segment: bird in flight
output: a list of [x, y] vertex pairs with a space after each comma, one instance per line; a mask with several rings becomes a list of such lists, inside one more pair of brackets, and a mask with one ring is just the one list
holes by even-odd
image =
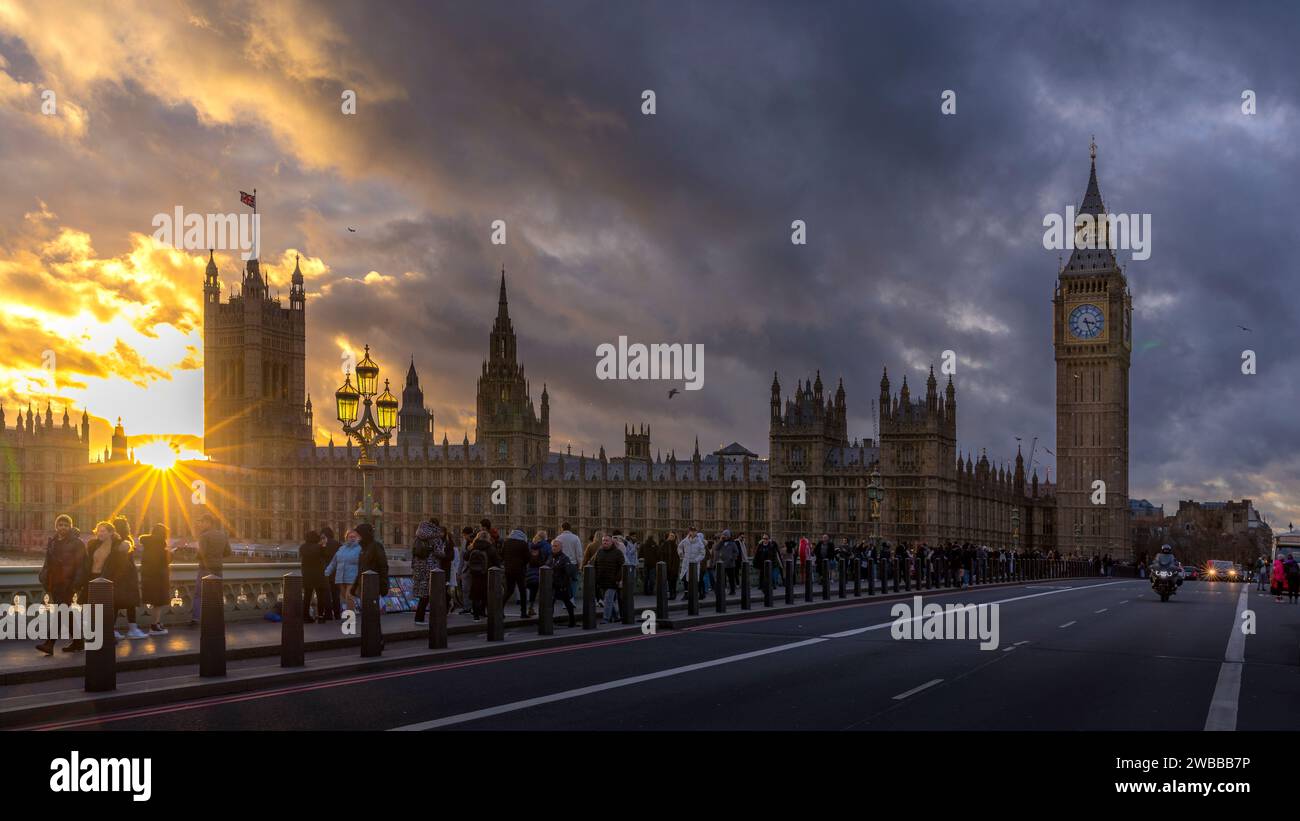
[[1249, 332], [1252, 330], [1244, 326], [1238, 325], [1237, 327], [1244, 331]]
[[681, 391], [675, 388], [668, 391], [668, 398], [671, 399]]
[[352, 227], [348, 227], [347, 230], [354, 233], [356, 232], [356, 229]]

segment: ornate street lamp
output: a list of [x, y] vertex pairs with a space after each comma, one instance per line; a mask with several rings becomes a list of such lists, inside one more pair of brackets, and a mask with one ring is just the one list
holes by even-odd
[[[379, 370], [378, 365], [370, 358], [367, 344], [364, 359], [356, 365], [357, 386], [353, 386], [350, 374], [345, 374], [345, 383], [336, 392], [337, 417], [346, 436], [357, 441], [360, 447], [358, 466], [362, 474], [363, 486], [362, 519], [374, 525], [375, 505], [373, 498], [373, 474], [376, 464], [372, 448], [389, 440], [396, 423], [398, 403], [389, 390], [386, 381], [384, 393], [372, 402], [376, 392]], [[358, 402], [362, 401], [362, 413], [358, 416]], [[372, 406], [376, 409], [372, 415]]]
[[881, 538], [881, 526], [883, 515], [883, 503], [884, 493], [881, 483], [881, 476], [878, 469], [872, 472], [869, 483], [867, 493], [876, 521], [876, 541], [878, 546]]

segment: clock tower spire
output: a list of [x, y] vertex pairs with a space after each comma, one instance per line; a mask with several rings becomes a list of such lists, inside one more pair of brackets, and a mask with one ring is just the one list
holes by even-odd
[[1065, 552], [1077, 550], [1087, 556], [1110, 553], [1113, 558], [1133, 558], [1128, 523], [1128, 436], [1132, 298], [1125, 275], [1109, 246], [1106, 209], [1099, 191], [1096, 164], [1097, 145], [1090, 143], [1091, 173], [1075, 225], [1076, 246], [1067, 264], [1060, 270], [1053, 299], [1053, 334], [1056, 368], [1057, 548]]

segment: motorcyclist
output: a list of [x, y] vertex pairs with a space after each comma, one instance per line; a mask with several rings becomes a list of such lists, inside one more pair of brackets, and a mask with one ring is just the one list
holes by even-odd
[[1154, 571], [1158, 569], [1173, 571], [1178, 585], [1181, 585], [1183, 580], [1181, 570], [1181, 566], [1173, 553], [1172, 545], [1164, 544], [1151, 564], [1151, 570]]

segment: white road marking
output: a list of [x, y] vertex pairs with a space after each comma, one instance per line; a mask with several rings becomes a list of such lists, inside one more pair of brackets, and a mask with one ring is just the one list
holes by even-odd
[[1013, 646], [1018, 646], [1029, 643], [1029, 641], [1027, 640], [1023, 640], [1021, 641], [1015, 642]]
[[942, 682], [943, 678], [936, 678], [926, 683], [897, 695], [893, 696], [893, 700], [903, 700], [915, 694]]
[[1229, 638], [1204, 728], [1207, 731], [1234, 731], [1236, 726], [1246, 639], [1246, 635], [1240, 628], [1243, 613], [1247, 609], [1249, 589], [1243, 589], [1240, 596], [1230, 629]]
[[396, 731], [414, 731], [434, 729], [517, 711], [540, 705], [624, 687], [728, 664], [824, 642], [825, 638], [812, 638], [796, 642], [659, 671], [652, 673], [624, 678], [589, 686], [560, 692], [483, 709], [392, 728]]
[[1060, 625], [1059, 625], [1058, 629], [1061, 629], [1066, 628], [1076, 623], [1076, 621], [1071, 621], [1064, 624]]
[[1108, 608], [1104, 608], [1094, 611], [1097, 614], [1099, 614], [1107, 611]]
[[1123, 600], [1119, 602], [1119, 604], [1123, 604], [1128, 603], [1129, 600]]
[[[891, 621], [830, 634], [764, 649], [592, 685], [441, 718], [391, 728], [395, 731], [414, 731], [435, 729], [526, 709], [532, 707], [688, 673], [820, 643], [833, 638], [841, 638], [890, 627], [895, 623]], [[1001, 604], [1112, 585], [1121, 582], [1109, 582], [1093, 585], [1063, 588], [1000, 600], [986, 604]], [[900, 696], [904, 697], [941, 681], [937, 679]], [[923, 615], [917, 614], [912, 621], [920, 620]]]
[[1016, 649], [1014, 645], [1009, 647], [1003, 648], [1002, 652], [1008, 652], [1012, 651]]

